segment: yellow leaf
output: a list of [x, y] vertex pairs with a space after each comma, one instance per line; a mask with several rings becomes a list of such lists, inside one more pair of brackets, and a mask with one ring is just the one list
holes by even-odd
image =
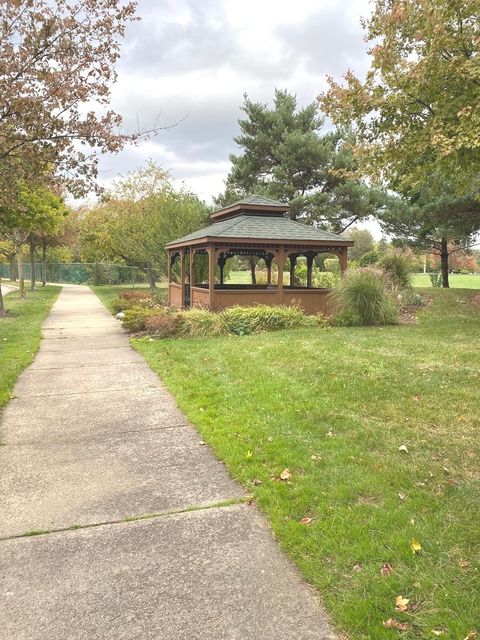
[[253, 455], [254, 454], [250, 451], [247, 451], [246, 456], [247, 459], [252, 457]]
[[438, 637], [439, 636], [444, 635], [445, 632], [441, 630], [433, 629], [432, 628], [431, 633], [434, 635]]
[[400, 595], [396, 597], [395, 604], [395, 610], [401, 612], [402, 612], [406, 611], [408, 607], [409, 599], [405, 598], [401, 595]]
[[414, 538], [413, 538], [411, 542], [410, 547], [411, 549], [414, 554], [419, 553], [422, 549], [422, 547], [420, 543]]

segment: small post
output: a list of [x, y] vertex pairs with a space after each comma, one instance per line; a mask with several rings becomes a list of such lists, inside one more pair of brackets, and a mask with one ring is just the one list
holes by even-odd
[[278, 296], [278, 303], [281, 304], [283, 303], [283, 280], [285, 261], [285, 248], [282, 246], [278, 251], [277, 257], [278, 269], [278, 282], [277, 286]]

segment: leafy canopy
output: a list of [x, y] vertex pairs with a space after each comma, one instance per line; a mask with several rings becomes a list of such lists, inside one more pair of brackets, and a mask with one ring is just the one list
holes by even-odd
[[336, 124], [354, 123], [357, 136], [356, 154], [365, 164], [368, 173], [404, 195], [418, 191], [434, 174], [442, 183], [444, 175], [454, 179], [454, 192], [469, 193], [478, 189], [478, 169], [480, 158], [480, 38], [480, 0], [376, 0], [372, 16], [363, 23], [367, 39], [371, 44], [370, 54], [371, 62], [365, 81], [361, 81], [350, 71], [345, 76], [345, 83], [341, 84], [329, 77], [330, 89], [319, 96], [320, 105]]
[[355, 222], [375, 213], [383, 201], [383, 195], [355, 178], [356, 164], [352, 152], [353, 136], [348, 129], [322, 133], [324, 122], [316, 102], [298, 109], [296, 97], [285, 91], [276, 90], [273, 107], [257, 102], [252, 102], [246, 95], [242, 109], [247, 116], [239, 121], [241, 132], [234, 140], [242, 150], [241, 155], [230, 155], [232, 167], [227, 179], [225, 192], [217, 198], [218, 205], [227, 205], [248, 193], [257, 193], [290, 203], [292, 218], [340, 232]]

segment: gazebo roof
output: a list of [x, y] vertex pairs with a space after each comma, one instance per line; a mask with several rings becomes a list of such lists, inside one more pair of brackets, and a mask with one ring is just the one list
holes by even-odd
[[327, 243], [331, 242], [340, 243], [345, 246], [351, 246], [353, 242], [332, 233], [318, 229], [312, 226], [290, 220], [282, 215], [263, 215], [241, 214], [231, 218], [222, 220], [168, 243], [167, 247], [196, 243], [203, 240], [251, 239], [271, 241], [300, 242]]

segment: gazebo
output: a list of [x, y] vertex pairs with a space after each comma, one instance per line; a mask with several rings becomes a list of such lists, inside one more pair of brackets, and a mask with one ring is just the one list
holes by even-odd
[[[223, 209], [213, 212], [210, 216], [212, 224], [197, 231], [168, 243], [166, 247], [168, 254], [168, 305], [183, 309], [187, 307], [220, 310], [235, 305], [250, 306], [255, 304], [280, 305], [300, 305], [307, 313], [328, 312], [327, 306], [329, 289], [312, 287], [312, 275], [314, 260], [319, 253], [335, 254], [339, 259], [341, 273], [347, 269], [347, 251], [353, 242], [331, 233], [288, 219], [289, 206], [268, 198], [256, 195], [251, 195]], [[261, 284], [237, 284], [225, 282], [224, 274], [227, 261], [234, 256], [249, 256], [264, 260], [267, 274], [266, 282]], [[306, 259], [307, 273], [306, 286], [299, 286], [295, 276], [296, 266], [301, 255]], [[199, 255], [208, 256], [208, 277], [198, 278], [195, 260]], [[288, 261], [289, 282], [284, 284], [284, 271]]]

